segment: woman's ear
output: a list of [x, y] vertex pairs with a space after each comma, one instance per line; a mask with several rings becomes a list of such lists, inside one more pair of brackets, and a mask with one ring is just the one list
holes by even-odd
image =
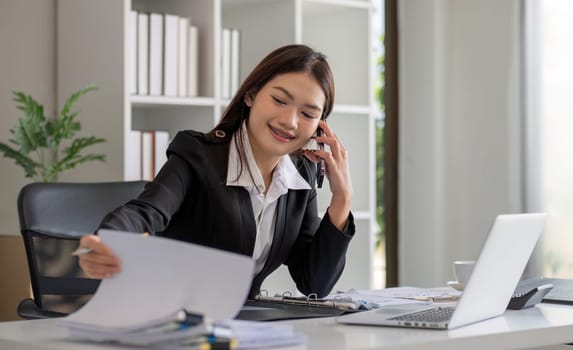
[[244, 103], [249, 107], [251, 107], [253, 101], [250, 93], [249, 93], [244, 96]]

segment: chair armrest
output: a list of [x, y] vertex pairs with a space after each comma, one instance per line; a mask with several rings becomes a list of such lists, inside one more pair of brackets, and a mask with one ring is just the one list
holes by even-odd
[[34, 319], [43, 319], [48, 318], [63, 317], [68, 315], [66, 314], [54, 311], [44, 310], [38, 307], [34, 300], [29, 298], [23, 300], [18, 304], [17, 308], [17, 312], [20, 317], [31, 320]]

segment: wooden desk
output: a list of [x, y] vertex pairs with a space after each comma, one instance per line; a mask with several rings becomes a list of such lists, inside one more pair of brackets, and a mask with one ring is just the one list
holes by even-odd
[[[332, 350], [355, 349], [462, 349], [467, 350], [476, 349], [509, 349], [541, 347], [554, 344], [573, 342], [573, 307], [543, 304], [537, 307], [519, 311], [508, 311], [503, 316], [450, 331], [356, 326], [337, 324], [334, 318], [310, 319], [284, 322], [293, 324], [295, 328], [308, 336], [308, 343], [305, 349], [325, 349]], [[65, 330], [57, 326], [55, 320], [40, 320], [36, 321], [19, 321], [0, 323], [0, 348], [4, 348], [1, 341], [20, 344], [17, 350], [57, 349], [62, 350], [70, 349], [87, 350], [116, 349], [129, 349], [124, 347], [72, 342], [66, 339]]]
[[30, 281], [24, 245], [21, 236], [16, 236], [0, 235], [0, 321], [19, 320], [16, 310], [19, 302], [24, 299], [31, 297], [31, 290]]

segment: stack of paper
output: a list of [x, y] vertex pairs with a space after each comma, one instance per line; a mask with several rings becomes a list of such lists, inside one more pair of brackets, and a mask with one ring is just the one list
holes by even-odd
[[155, 323], [137, 327], [112, 328], [108, 327], [87, 327], [83, 325], [68, 324], [67, 327], [71, 338], [81, 340], [85, 340], [97, 342], [111, 342], [135, 346], [153, 346], [165, 344], [178, 344], [191, 341], [198, 342], [205, 342], [207, 338], [219, 341], [231, 341], [231, 330], [228, 326], [220, 325], [205, 320], [201, 317], [197, 322], [190, 322], [186, 320], [186, 312], [182, 311], [163, 321], [156, 321]]
[[154, 236], [147, 237], [139, 234], [106, 230], [99, 230], [98, 235], [122, 261], [122, 272], [103, 280], [94, 296], [83, 308], [59, 321], [60, 325], [67, 328], [71, 339], [100, 342], [112, 342], [130, 345], [169, 349], [197, 347], [203, 344], [224, 343], [224, 347], [241, 349], [250, 348], [262, 348], [305, 343], [305, 338], [288, 327], [244, 321], [231, 321], [241, 308], [249, 290], [255, 264], [250, 257], [202, 246]]
[[232, 337], [236, 340], [238, 349], [267, 349], [275, 347], [293, 346], [306, 343], [307, 339], [303, 334], [295, 332], [290, 325], [285, 325], [261, 322], [233, 320], [229, 322], [225, 323], [231, 330]]
[[370, 309], [393, 305], [410, 304], [429, 304], [435, 302], [456, 302], [462, 294], [450, 287], [427, 288], [407, 287], [394, 287], [375, 290], [356, 290], [352, 289], [346, 292], [332, 294], [325, 298], [325, 300], [347, 299], [363, 304], [365, 309]]
[[[269, 349], [278, 347], [295, 346], [305, 344], [307, 340], [305, 336], [300, 333], [294, 332], [290, 325], [278, 325], [270, 323], [233, 320], [216, 325], [221, 328], [227, 327], [230, 332], [230, 338], [220, 337], [208, 338], [203, 337], [204, 341], [211, 342], [220, 346], [216, 348], [221, 348], [226, 347], [240, 350], [243, 349]], [[158, 345], [157, 348], [165, 350], [188, 350], [193, 348], [198, 344], [195, 338], [190, 338], [186, 340], [182, 339], [174, 342], [166, 342]]]

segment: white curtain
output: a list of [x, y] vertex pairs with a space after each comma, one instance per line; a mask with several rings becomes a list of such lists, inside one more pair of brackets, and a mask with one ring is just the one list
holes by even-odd
[[525, 19], [525, 71], [526, 77], [525, 104], [527, 117], [525, 166], [526, 176], [525, 187], [526, 209], [533, 211], [546, 211], [549, 215], [545, 231], [536, 253], [537, 273], [549, 277], [572, 278], [573, 272], [573, 72], [573, 2], [569, 0], [528, 0], [526, 4]]
[[400, 285], [438, 286], [453, 278], [451, 263], [455, 260], [472, 260], [477, 258], [495, 216], [500, 213], [522, 212], [522, 123], [520, 109], [521, 30], [520, 26], [521, 0], [406, 0], [399, 2], [399, 75], [400, 82], [399, 187], [399, 279]]

